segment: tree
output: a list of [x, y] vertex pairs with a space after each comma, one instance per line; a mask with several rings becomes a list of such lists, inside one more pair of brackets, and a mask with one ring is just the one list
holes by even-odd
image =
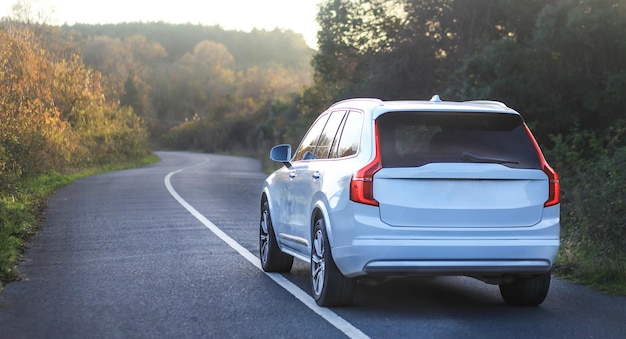
[[233, 70], [234, 58], [225, 46], [211, 41], [203, 41], [197, 45], [192, 53], [188, 53], [174, 64], [174, 68], [178, 74], [176, 90], [179, 96], [179, 106], [188, 118], [198, 115], [202, 117], [211, 117], [219, 121], [223, 116], [224, 111], [219, 113], [219, 109], [235, 91], [234, 85], [235, 75]]
[[607, 129], [613, 121], [623, 116], [626, 100], [623, 95], [614, 95], [626, 91], [626, 3], [618, 0], [595, 0], [575, 1], [561, 0], [552, 5], [546, 6], [538, 18], [537, 27], [533, 44], [536, 49], [543, 52], [544, 58], [539, 70], [546, 73], [550, 71], [553, 77], [544, 79], [550, 82], [557, 97], [564, 108], [574, 114], [576, 123], [599, 130]]
[[0, 143], [1, 151], [0, 178], [3, 182], [16, 182], [23, 178], [40, 174], [49, 168], [62, 168], [69, 159], [74, 148], [68, 140], [72, 140], [72, 133], [55, 104], [55, 67], [46, 58], [46, 51], [40, 48], [32, 32], [20, 30], [7, 31], [0, 29], [0, 66], [0, 104]]
[[135, 113], [142, 117], [145, 113], [145, 108], [141, 101], [139, 94], [139, 91], [135, 83], [134, 75], [131, 71], [128, 77], [124, 84], [124, 91], [120, 99], [120, 105], [123, 106], [131, 107]]
[[623, 114], [626, 103], [624, 96], [617, 94], [626, 92], [626, 12], [626, 8], [617, 1], [600, 0], [574, 1], [563, 0], [547, 5], [538, 13], [532, 39], [521, 41], [515, 36], [494, 40], [467, 59], [459, 74], [463, 83], [456, 92], [463, 98], [495, 98], [521, 110], [527, 120], [545, 122], [535, 129], [543, 140], [548, 140], [547, 135], [566, 132], [576, 126], [584, 126], [599, 132], [611, 127]]
[[27, 24], [51, 24], [56, 9], [47, 2], [43, 3], [39, 0], [17, 0], [11, 7], [11, 15], [8, 19]]

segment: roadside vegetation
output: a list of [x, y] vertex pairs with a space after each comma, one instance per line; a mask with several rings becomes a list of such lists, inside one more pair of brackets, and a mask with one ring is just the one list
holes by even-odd
[[15, 267], [25, 241], [33, 232], [42, 214], [46, 198], [57, 189], [77, 177], [108, 168], [150, 159], [150, 153], [148, 133], [140, 118], [133, 113], [132, 108], [122, 107], [114, 101], [108, 101], [103, 97], [101, 74], [88, 68], [83, 64], [79, 55], [71, 51], [70, 45], [48, 40], [25, 25], [13, 24], [0, 27], [0, 127], [0, 280], [9, 281], [18, 277]]
[[0, 274], [3, 280], [15, 278], [14, 268], [25, 235], [31, 234], [37, 218], [15, 217], [20, 211], [37, 210], [46, 195], [37, 193], [39, 186], [54, 187], [89, 169], [143, 159], [151, 148], [183, 149], [242, 154], [258, 157], [268, 169], [267, 152], [277, 143], [297, 143], [315, 117], [335, 101], [352, 97], [377, 97], [383, 99], [427, 99], [438, 93], [445, 100], [496, 99], [519, 111], [527, 120], [551, 164], [560, 174], [562, 193], [562, 244], [555, 270], [556, 275], [616, 294], [626, 295], [626, 24], [626, 6], [622, 0], [576, 0], [519, 1], [499, 0], [324, 0], [320, 5], [317, 17], [320, 27], [317, 51], [307, 47], [302, 36], [288, 30], [242, 32], [189, 24], [145, 23], [57, 26], [30, 20], [17, 9], [15, 17], [4, 18], [0, 26], [0, 178]]
[[558, 135], [553, 138], [554, 146], [545, 154], [560, 171], [562, 200], [561, 218], [562, 222], [561, 247], [555, 272], [561, 277], [618, 295], [626, 295], [626, 148], [624, 140], [626, 136], [626, 120], [621, 120], [605, 134], [596, 135], [587, 130], [576, 129], [565, 135]]

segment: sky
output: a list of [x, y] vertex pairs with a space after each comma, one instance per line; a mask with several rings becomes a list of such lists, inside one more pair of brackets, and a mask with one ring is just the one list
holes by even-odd
[[[218, 25], [227, 30], [251, 31], [253, 28], [271, 30], [278, 28], [289, 29], [302, 34], [309, 46], [316, 49], [316, 35], [318, 26], [315, 20], [318, 4], [323, 0], [168, 0], [103, 0], [99, 1], [87, 0], [19, 0], [34, 4], [33, 8], [45, 8], [46, 17], [50, 18], [49, 23], [54, 24], [94, 23], [147, 22], [162, 21], [172, 23], [187, 23], [209, 25]], [[11, 8], [18, 0], [0, 0], [0, 17], [8, 16], [12, 13]]]

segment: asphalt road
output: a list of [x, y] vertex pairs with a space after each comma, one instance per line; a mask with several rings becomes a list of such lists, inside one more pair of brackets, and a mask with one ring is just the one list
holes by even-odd
[[26, 279], [8, 284], [0, 296], [0, 338], [338, 338], [345, 337], [400, 338], [626, 338], [626, 298], [611, 296], [554, 279], [548, 298], [539, 308], [520, 308], [504, 306], [497, 287], [463, 277], [449, 277], [430, 280], [399, 280], [376, 286], [358, 284], [354, 307], [323, 309], [316, 306], [309, 295], [308, 265], [297, 261], [290, 275], [265, 274], [258, 267], [258, 200], [264, 175], [255, 159], [191, 153], [165, 152], [158, 154], [163, 161], [142, 168], [102, 174], [82, 179], [59, 191], [51, 200], [39, 232], [32, 240], [18, 269]]

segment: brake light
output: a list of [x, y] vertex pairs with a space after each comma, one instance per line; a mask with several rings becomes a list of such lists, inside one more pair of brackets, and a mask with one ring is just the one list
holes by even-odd
[[558, 176], [556, 172], [547, 162], [536, 140], [532, 134], [530, 130], [526, 124], [524, 124], [527, 133], [535, 148], [536, 152], [541, 164], [541, 168], [544, 173], [548, 176], [548, 200], [544, 203], [544, 207], [552, 206], [560, 203], [560, 182]]
[[548, 200], [544, 204], [545, 207], [552, 206], [560, 203], [560, 184], [557, 173], [547, 164], [544, 159], [543, 167], [542, 165], [542, 170], [547, 174], [549, 182], [549, 193]]
[[369, 163], [354, 174], [353, 175], [350, 184], [350, 200], [359, 203], [375, 206], [379, 206], [379, 203], [373, 198], [373, 177], [376, 172], [382, 168], [378, 143], [378, 128], [376, 124], [374, 133], [375, 139], [375, 158]]

